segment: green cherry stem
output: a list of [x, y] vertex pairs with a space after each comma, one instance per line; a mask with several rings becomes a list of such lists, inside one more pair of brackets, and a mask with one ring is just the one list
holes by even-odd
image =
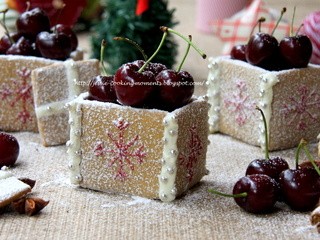
[[268, 131], [266, 119], [264, 114], [262, 110], [257, 106], [256, 105], [256, 109], [261, 113], [263, 121], [265, 133], [265, 159], [269, 159], [269, 146]]
[[145, 61], [144, 65], [137, 71], [140, 73], [142, 73], [145, 68], [157, 54], [161, 48], [164, 43], [165, 40], [168, 34], [167, 32], [164, 32], [162, 38], [158, 47], [154, 53], [152, 55], [147, 61]]
[[10, 36], [9, 30], [8, 29], [6, 25], [6, 16], [5, 16], [9, 9], [6, 9], [0, 12], [1, 13], [3, 14], [3, 18], [0, 24], [1, 24], [5, 31], [6, 36], [7, 35], [11, 45], [12, 43], [13, 45], [13, 40]]
[[248, 193], [246, 192], [241, 193], [237, 194], [230, 194], [222, 193], [213, 189], [208, 189], [208, 193], [209, 191], [210, 193], [226, 197], [241, 198], [247, 197], [248, 195]]
[[100, 55], [100, 62], [102, 70], [102, 74], [105, 75], [107, 75], [107, 72], [106, 68], [104, 64], [104, 56], [105, 48], [107, 43], [105, 39], [104, 38], [101, 42]]
[[308, 144], [304, 144], [303, 147], [305, 153], [307, 157], [313, 166], [315, 170], [316, 170], [319, 176], [320, 176], [320, 170], [316, 163], [315, 162], [314, 158], [313, 158], [308, 149], [306, 146]]
[[295, 168], [298, 169], [299, 162], [299, 158], [302, 147], [303, 149], [304, 147], [307, 143], [304, 139], [301, 139], [299, 144], [296, 150], [295, 157]]
[[201, 56], [204, 60], [206, 58], [206, 54], [205, 54], [196, 46], [187, 38], [181, 34], [170, 28], [163, 26], [160, 27], [161, 31], [165, 32], [169, 32], [174, 34], [180, 37], [190, 44]]
[[258, 22], [257, 22], [251, 31], [250, 35], [249, 36], [249, 37], [252, 36], [254, 30], [257, 25], [258, 25], [258, 31], [261, 32], [261, 24], [263, 21], [264, 23], [266, 19], [264, 17], [260, 17], [262, 18], [259, 18]]
[[280, 15], [280, 16], [277, 22], [276, 23], [276, 24], [271, 34], [271, 36], [273, 36], [275, 31], [279, 24], [283, 16], [286, 11], [286, 8], [284, 7], [281, 12]]
[[293, 36], [293, 29], [294, 21], [296, 10], [296, 6], [294, 6], [292, 19], [290, 29], [290, 36]]
[[125, 41], [133, 45], [142, 55], [145, 61], [147, 61], [148, 58], [141, 46], [136, 42], [128, 38], [122, 37], [115, 37], [112, 39], [119, 41]]
[[304, 24], [302, 23], [299, 27], [296, 32], [296, 35], [298, 35], [300, 31]]
[[[190, 50], [191, 45], [188, 43], [188, 46], [185, 54], [177, 70], [177, 72], [181, 72], [179, 71], [181, 70], [183, 65]], [[192, 41], [192, 37], [190, 34], [189, 37], [190, 43]]]

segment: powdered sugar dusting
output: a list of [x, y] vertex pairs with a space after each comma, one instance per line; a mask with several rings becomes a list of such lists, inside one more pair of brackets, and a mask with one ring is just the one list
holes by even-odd
[[32, 70], [37, 68], [55, 63], [56, 61], [49, 60], [41, 58], [21, 56], [1, 55], [0, 58], [0, 70], [1, 74], [0, 85], [0, 97], [2, 100], [0, 103], [0, 128], [9, 131], [37, 131], [37, 124], [34, 109], [33, 94], [30, 75]]
[[[73, 182], [87, 188], [98, 190], [132, 194], [149, 198], [159, 198], [164, 201], [171, 201], [199, 181], [205, 174], [205, 155], [207, 147], [207, 112], [208, 104], [202, 99], [195, 99], [189, 104], [172, 112], [150, 109], [140, 109], [109, 103], [104, 103], [86, 100], [87, 93], [81, 95], [70, 103], [69, 112], [70, 110], [71, 137], [67, 145], [70, 158], [70, 166]], [[186, 146], [185, 140], [191, 130], [191, 138], [197, 139], [192, 144], [198, 141], [201, 146], [193, 156], [191, 162], [189, 158], [180, 166], [177, 160], [179, 152], [186, 155], [191, 145]], [[201, 125], [193, 128], [195, 120]]]
[[47, 146], [57, 145], [66, 143], [69, 137], [68, 112], [64, 105], [81, 93], [88, 91], [89, 83], [93, 77], [99, 74], [99, 64], [98, 60], [92, 59], [93, 60], [77, 61], [68, 60], [62, 63], [36, 69], [32, 74], [32, 80], [34, 91], [34, 95], [39, 131], [44, 145]]
[[[25, 176], [38, 180], [34, 191], [44, 198], [51, 200], [49, 212], [41, 215], [42, 221], [50, 221], [57, 218], [59, 224], [63, 225], [78, 215], [83, 219], [90, 219], [95, 225], [95, 231], [105, 231], [107, 225], [111, 230], [115, 224], [121, 224], [125, 228], [131, 223], [137, 228], [145, 230], [148, 237], [157, 238], [159, 229], [164, 229], [165, 234], [175, 235], [185, 239], [191, 238], [196, 239], [239, 239], [239, 233], [242, 239], [318, 239], [318, 234], [315, 228], [309, 226], [309, 213], [303, 213], [292, 211], [283, 203], [277, 203], [274, 213], [263, 215], [248, 214], [237, 206], [232, 198], [226, 198], [210, 194], [207, 190], [213, 188], [219, 191], [229, 193], [237, 180], [244, 175], [246, 166], [254, 159], [264, 157], [264, 153], [257, 147], [249, 145], [222, 134], [214, 134], [209, 136], [210, 144], [208, 148], [206, 168], [211, 172], [201, 180], [199, 184], [190, 189], [183, 195], [170, 203], [112, 192], [102, 192], [76, 187], [66, 182], [69, 175], [67, 164], [66, 148], [64, 146], [45, 148], [40, 144], [39, 135], [27, 133], [16, 133], [15, 135], [21, 143], [21, 161], [18, 167], [11, 169], [15, 175]], [[290, 167], [294, 167], [295, 149], [291, 149], [283, 151], [272, 152], [270, 157], [281, 156], [289, 162]], [[317, 144], [310, 144], [309, 148], [313, 157], [317, 152]], [[95, 224], [102, 221], [102, 225]]]
[[264, 128], [260, 116], [253, 111], [254, 105], [258, 105], [263, 110], [265, 115], [269, 133], [269, 150], [273, 150], [289, 148], [297, 146], [302, 137], [315, 142], [320, 128], [320, 120], [319, 102], [320, 82], [319, 84], [320, 66], [310, 65], [306, 68], [285, 70], [281, 71], [267, 71], [261, 68], [253, 66], [245, 62], [231, 59], [227, 57], [221, 57], [216, 59], [210, 59], [208, 81], [208, 100], [211, 105], [209, 112], [209, 123], [212, 131], [219, 131], [253, 145], [260, 146], [264, 146], [263, 138], [264, 134]]

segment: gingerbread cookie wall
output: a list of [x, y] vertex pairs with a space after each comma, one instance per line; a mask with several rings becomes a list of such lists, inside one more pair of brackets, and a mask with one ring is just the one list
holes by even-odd
[[70, 121], [71, 127], [70, 140], [67, 144], [69, 156], [72, 182], [83, 187], [103, 191], [124, 193], [151, 198], [159, 198], [164, 201], [171, 201], [198, 182], [207, 172], [205, 167], [208, 138], [207, 110], [208, 106], [205, 100], [195, 100], [189, 104], [172, 112], [150, 109], [143, 109], [121, 106], [117, 104], [86, 100], [87, 94], [83, 94], [69, 104]]
[[255, 109], [257, 105], [264, 111], [267, 121], [269, 133], [269, 146], [270, 150], [274, 150], [290, 148], [297, 146], [302, 138], [315, 142], [320, 128], [320, 83], [319, 79], [320, 71], [320, 67], [315, 65], [310, 65], [306, 68], [285, 70], [281, 71], [269, 71], [259, 68], [238, 60], [232, 60], [228, 57], [221, 57], [216, 59], [210, 59], [209, 67], [208, 86], [208, 92], [207, 94], [211, 107], [209, 111], [209, 118], [210, 130], [212, 133], [218, 131], [230, 135], [247, 143], [264, 147], [264, 129], [262, 121], [259, 114]]

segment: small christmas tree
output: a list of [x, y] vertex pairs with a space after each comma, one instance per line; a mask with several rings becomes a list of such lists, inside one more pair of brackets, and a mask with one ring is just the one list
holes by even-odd
[[[94, 58], [100, 58], [100, 48], [102, 39], [107, 40], [107, 45], [104, 58], [108, 65], [110, 73], [114, 73], [123, 63], [129, 62], [143, 58], [140, 52], [134, 47], [126, 42], [113, 40], [114, 37], [124, 37], [132, 40], [139, 44], [148, 56], [151, 56], [158, 46], [161, 40], [163, 33], [158, 27], [163, 26], [172, 27], [178, 23], [173, 22], [173, 14], [175, 10], [168, 10], [168, 1], [158, 0], [104, 0], [101, 3], [105, 4], [105, 11], [102, 19], [93, 28], [93, 35], [91, 40], [93, 55]], [[170, 69], [175, 62], [175, 58], [177, 54], [177, 46], [172, 36], [168, 35], [165, 43], [153, 61], [161, 63], [165, 65]]]

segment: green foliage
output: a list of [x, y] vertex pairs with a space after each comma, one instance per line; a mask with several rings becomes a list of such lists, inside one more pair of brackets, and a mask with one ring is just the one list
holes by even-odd
[[[100, 58], [100, 46], [102, 39], [106, 39], [107, 43], [104, 59], [109, 67], [110, 73], [114, 73], [123, 63], [129, 62], [143, 58], [140, 52], [127, 42], [113, 40], [114, 37], [126, 37], [138, 43], [144, 50], [147, 56], [151, 56], [158, 46], [161, 40], [163, 33], [159, 28], [161, 26], [166, 26], [171, 28], [178, 23], [173, 22], [173, 15], [175, 10], [168, 10], [168, 5], [167, 1], [159, 0], [150, 1], [150, 8], [140, 16], [135, 16], [136, 0], [105, 0], [105, 11], [103, 17], [100, 22], [95, 25], [93, 29], [93, 34], [91, 41], [92, 49], [94, 58]], [[152, 61], [164, 64], [170, 69], [175, 62], [175, 58], [177, 54], [177, 46], [172, 35], [168, 35], [166, 40], [160, 51]]]

